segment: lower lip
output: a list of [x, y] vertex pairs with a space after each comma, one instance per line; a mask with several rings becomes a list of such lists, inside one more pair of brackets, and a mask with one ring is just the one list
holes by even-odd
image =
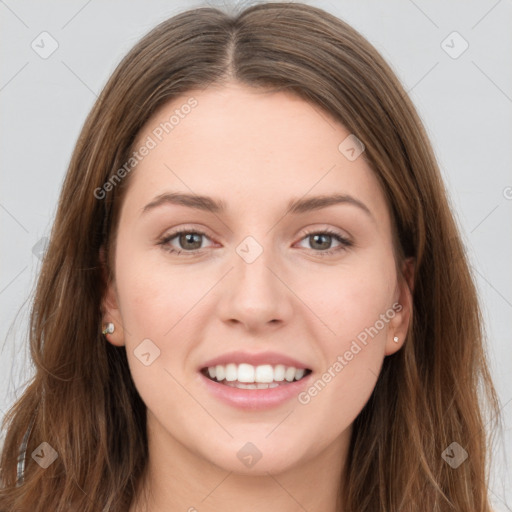
[[228, 386], [217, 382], [210, 379], [201, 373], [199, 373], [201, 379], [208, 391], [220, 400], [229, 405], [240, 409], [253, 410], [259, 410], [272, 408], [283, 404], [295, 397], [310, 383], [312, 377], [312, 373], [302, 378], [301, 380], [283, 384], [273, 388], [261, 389], [241, 389]]

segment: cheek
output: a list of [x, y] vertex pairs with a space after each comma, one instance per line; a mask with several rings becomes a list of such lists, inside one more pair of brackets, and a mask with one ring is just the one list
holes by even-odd
[[175, 269], [171, 272], [168, 266], [162, 269], [148, 254], [129, 245], [126, 239], [119, 238], [116, 266], [117, 286], [119, 297], [119, 305], [125, 329], [124, 338], [127, 356], [132, 376], [138, 390], [145, 400], [161, 396], [163, 387], [169, 391], [176, 386], [171, 376], [175, 371], [178, 362], [182, 363], [186, 358], [190, 346], [183, 342], [177, 343], [172, 341], [186, 339], [184, 330], [194, 316], [195, 310], [192, 306], [198, 302], [204, 290], [188, 285], [181, 270]]
[[[316, 337], [318, 348], [322, 353], [324, 367], [320, 369], [318, 377], [321, 381], [312, 392], [314, 397], [321, 390], [322, 397], [318, 402], [344, 403], [339, 411], [358, 413], [373, 389], [384, 358], [389, 322], [396, 315], [392, 307], [396, 277], [392, 253], [382, 252], [341, 265], [324, 280], [310, 280], [306, 302], [322, 322], [317, 322]], [[306, 402], [310, 398], [309, 394], [305, 398]]]
[[364, 333], [371, 329], [377, 324], [377, 330], [385, 335], [387, 327], [387, 321], [382, 322], [382, 315], [386, 315], [393, 303], [393, 294], [396, 283], [394, 260], [391, 253], [382, 252], [378, 254], [369, 254], [359, 258], [355, 256], [335, 266], [323, 270], [317, 276], [309, 275], [308, 278], [298, 277], [296, 283], [298, 294], [324, 326], [322, 338], [329, 341], [329, 346], [335, 346], [342, 350], [350, 340], [356, 339], [359, 334], [363, 333], [360, 337], [364, 339]]
[[309, 297], [320, 318], [330, 329], [319, 323], [316, 330], [317, 350], [321, 352], [323, 366], [317, 370], [316, 380], [298, 397], [307, 415], [316, 418], [317, 423], [325, 426], [322, 435], [328, 438], [333, 436], [350, 425], [362, 410], [374, 389], [385, 355], [385, 346], [389, 321], [394, 317], [392, 289], [393, 291], [393, 271], [384, 272], [384, 266], [375, 261], [375, 265], [356, 272], [354, 267], [339, 273], [339, 279], [322, 288], [316, 286], [312, 288]]
[[131, 375], [138, 391], [147, 407], [159, 418], [167, 418], [169, 410], [178, 411], [190, 406], [190, 400], [178, 382], [183, 382], [182, 369], [192, 345], [187, 340], [194, 339], [193, 333], [189, 331], [194, 315], [201, 309], [191, 307], [197, 303], [206, 290], [188, 286], [182, 272], [170, 272], [151, 264], [148, 257], [127, 251], [120, 253], [117, 265], [118, 290], [123, 321], [126, 325], [125, 342], [127, 357]]
[[162, 340], [172, 337], [173, 330], [186, 315], [188, 319], [194, 316], [194, 310], [207, 290], [214, 284], [214, 276], [203, 273], [185, 265], [172, 265], [166, 260], [164, 251], [156, 247], [149, 252], [131, 247], [120, 238], [117, 264], [118, 290], [121, 300], [121, 309], [129, 330], [132, 337], [152, 337]]

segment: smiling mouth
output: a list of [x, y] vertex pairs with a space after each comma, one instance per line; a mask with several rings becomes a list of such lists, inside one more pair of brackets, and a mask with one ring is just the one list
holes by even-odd
[[301, 380], [313, 372], [309, 369], [297, 369], [293, 367], [284, 367], [280, 365], [273, 367], [264, 364], [265, 368], [257, 372], [236, 371], [232, 368], [226, 371], [226, 367], [214, 367], [204, 368], [200, 371], [205, 377], [214, 382], [223, 385], [240, 389], [266, 389], [279, 387], [288, 385]]

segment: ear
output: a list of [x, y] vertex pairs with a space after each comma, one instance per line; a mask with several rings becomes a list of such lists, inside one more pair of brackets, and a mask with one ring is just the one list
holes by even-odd
[[[415, 268], [415, 262], [414, 258], [407, 258], [404, 262], [401, 273], [398, 277], [397, 288], [395, 298], [395, 302], [392, 307], [394, 314], [389, 323], [388, 334], [388, 338], [386, 342], [385, 355], [390, 355], [398, 351], [404, 344], [408, 331], [412, 315], [413, 301], [414, 272]], [[394, 342], [395, 337], [399, 340]]]
[[125, 344], [124, 337], [124, 332], [121, 314], [118, 305], [117, 293], [114, 281], [111, 278], [108, 271], [108, 265], [106, 259], [106, 253], [104, 247], [101, 245], [99, 254], [105, 286], [105, 290], [101, 302], [102, 324], [102, 331], [108, 322], [112, 322], [114, 325], [114, 332], [105, 334], [104, 335], [109, 342], [116, 346], [122, 346]]

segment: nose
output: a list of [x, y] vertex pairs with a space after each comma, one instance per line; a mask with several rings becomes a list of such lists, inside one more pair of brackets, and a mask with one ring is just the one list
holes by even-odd
[[286, 273], [276, 259], [274, 252], [265, 247], [262, 253], [253, 261], [247, 260], [235, 253], [233, 259], [233, 268], [223, 280], [223, 287], [218, 305], [218, 311], [222, 320], [227, 323], [243, 325], [247, 331], [255, 332], [271, 328], [276, 328], [288, 322], [292, 313], [292, 307], [293, 293], [287, 284]]

